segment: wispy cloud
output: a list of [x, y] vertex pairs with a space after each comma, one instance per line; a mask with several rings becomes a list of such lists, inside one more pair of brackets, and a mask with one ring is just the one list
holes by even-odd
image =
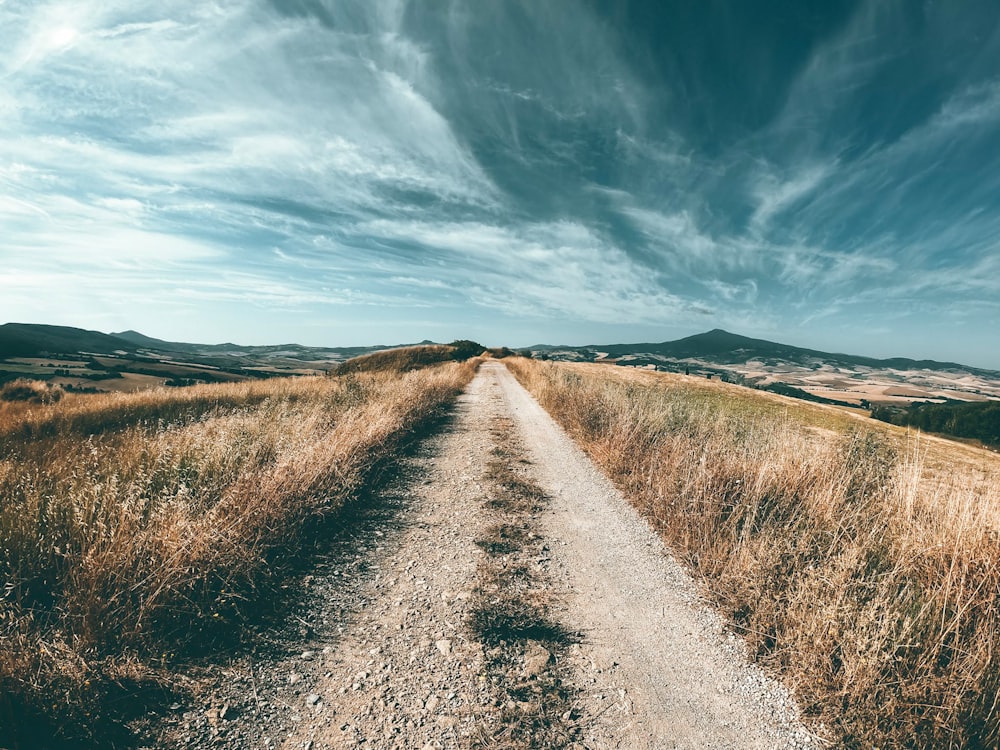
[[612, 323], [655, 322], [683, 313], [687, 306], [681, 298], [671, 294], [621, 249], [582, 224], [567, 222], [527, 225], [513, 228], [475, 223], [458, 224], [376, 221], [359, 228], [364, 234], [387, 242], [417, 248], [433, 277], [421, 283], [467, 290], [476, 303], [512, 314], [541, 319], [557, 316], [572, 316], [581, 321]]

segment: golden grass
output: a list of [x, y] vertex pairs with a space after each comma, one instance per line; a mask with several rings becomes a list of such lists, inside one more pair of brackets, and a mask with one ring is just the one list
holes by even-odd
[[676, 554], [694, 570], [761, 662], [779, 671], [796, 692], [805, 711], [828, 726], [841, 746], [853, 747], [996, 747], [1000, 739], [1000, 463], [993, 454], [860, 420], [843, 411], [693, 378], [630, 372], [602, 366], [541, 363], [508, 359], [511, 369], [653, 523]]
[[337, 366], [333, 371], [339, 375], [353, 373], [383, 371], [404, 372], [458, 359], [455, 346], [446, 345], [417, 345], [419, 346], [401, 347], [378, 351], [348, 359]]
[[85, 706], [102, 685], [169, 663], [174, 652], [196, 643], [203, 647], [253, 615], [279, 578], [277, 564], [295, 553], [306, 529], [318, 519], [334, 517], [374, 469], [471, 379], [477, 360], [411, 372], [285, 379], [95, 396], [69, 395], [55, 405], [8, 403], [0, 406], [0, 604], [0, 734], [18, 706], [59, 706], [59, 714], [82, 720], [62, 703]]

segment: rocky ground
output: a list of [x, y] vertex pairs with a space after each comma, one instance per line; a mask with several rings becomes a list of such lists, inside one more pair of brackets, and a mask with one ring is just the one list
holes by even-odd
[[[511, 718], [551, 714], [565, 745], [586, 748], [806, 748], [820, 745], [798, 722], [795, 706], [783, 689], [747, 663], [738, 643], [699, 599], [694, 586], [651, 531], [499, 363], [485, 364], [442, 433], [425, 441], [386, 490], [359, 505], [358, 515], [317, 555], [317, 565], [302, 576], [302, 594], [283, 626], [228, 664], [205, 668], [194, 682], [193, 699], [174, 705], [158, 725], [155, 747], [262, 748], [403, 748], [520, 747], [516, 733], [502, 729]], [[556, 644], [522, 632], [515, 641], [496, 640], [477, 625], [485, 603], [498, 600], [488, 580], [503, 584], [505, 568], [532, 571], [526, 597], [541, 605], [562, 639]], [[497, 455], [547, 498], [514, 518], [497, 514]], [[523, 527], [525, 541], [514, 551], [485, 546], [501, 522]], [[498, 450], [498, 440], [516, 441], [524, 452]], [[518, 689], [508, 694], [502, 684], [507, 678]], [[504, 420], [513, 427], [506, 434], [496, 428]]]

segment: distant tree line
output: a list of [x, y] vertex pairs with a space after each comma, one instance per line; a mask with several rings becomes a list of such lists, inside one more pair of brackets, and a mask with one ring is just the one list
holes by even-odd
[[892, 424], [915, 427], [927, 432], [938, 433], [956, 437], [974, 439], [993, 447], [1000, 447], [1000, 401], [968, 402], [949, 401], [944, 403], [933, 403], [923, 402], [910, 404], [906, 409], [883, 406], [876, 406], [872, 412], [872, 417]]
[[823, 397], [795, 387], [782, 382], [775, 382], [759, 388], [759, 389], [812, 402], [830, 405], [842, 406], [856, 408], [856, 404], [849, 402]]

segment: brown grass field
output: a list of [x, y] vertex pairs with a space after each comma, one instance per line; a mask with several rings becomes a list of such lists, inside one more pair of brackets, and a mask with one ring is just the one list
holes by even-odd
[[280, 583], [283, 563], [297, 552], [311, 527], [335, 518], [376, 469], [460, 391], [473, 375], [477, 361], [447, 363], [413, 372], [369, 372], [340, 377], [309, 377], [100, 395], [65, 395], [56, 403], [0, 402], [0, 733], [6, 739], [18, 726], [46, 720], [85, 732], [112, 700], [165, 677], [176, 659], [229, 638], [264, 605]]
[[1000, 457], [986, 451], [876, 423], [840, 409], [811, 404], [703, 379], [596, 365], [543, 363], [508, 359], [513, 371], [657, 528], [678, 557], [690, 567], [762, 664], [782, 675], [808, 716], [825, 725], [836, 746], [859, 748], [931, 748], [996, 747], [1000, 741]]

